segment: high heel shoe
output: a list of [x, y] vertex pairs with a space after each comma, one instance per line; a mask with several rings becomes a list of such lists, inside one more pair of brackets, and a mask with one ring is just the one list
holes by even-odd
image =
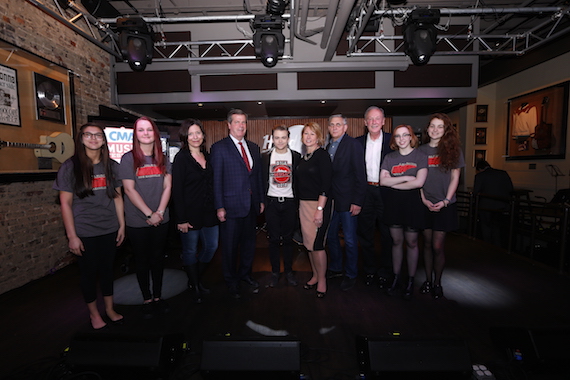
[[317, 283], [311, 284], [306, 283], [303, 287], [305, 290], [311, 290], [316, 288], [318, 284], [318, 281]]
[[320, 298], [321, 299], [325, 297], [326, 293], [327, 292], [322, 292], [318, 291], [316, 292], [317, 298]]

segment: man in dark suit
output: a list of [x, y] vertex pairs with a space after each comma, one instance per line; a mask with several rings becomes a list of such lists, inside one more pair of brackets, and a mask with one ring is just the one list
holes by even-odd
[[[384, 286], [388, 277], [392, 272], [391, 239], [388, 226], [382, 222], [384, 206], [382, 195], [382, 189], [379, 185], [380, 167], [385, 156], [392, 151], [390, 147], [391, 134], [383, 131], [385, 120], [384, 110], [375, 106], [371, 106], [365, 111], [364, 120], [368, 133], [361, 136], [356, 139], [364, 149], [366, 167], [367, 183], [365, 200], [358, 218], [358, 236], [361, 248], [362, 262], [365, 273], [365, 285], [372, 285], [376, 279], [380, 287]], [[382, 251], [380, 268], [377, 263], [374, 240], [375, 228], [378, 224], [381, 234], [381, 243]]]
[[506, 171], [492, 168], [487, 161], [483, 160], [476, 163], [476, 169], [477, 173], [475, 176], [473, 194], [476, 197], [480, 196], [478, 200], [478, 208], [477, 212], [481, 223], [481, 229], [483, 240], [498, 246], [506, 246], [504, 237], [508, 234], [504, 226], [508, 226], [508, 218], [506, 214], [509, 210], [510, 206], [510, 200], [513, 189], [512, 180]]
[[331, 139], [327, 149], [331, 158], [333, 169], [333, 174], [331, 190], [331, 195], [333, 202], [333, 213], [327, 237], [327, 243], [329, 250], [329, 277], [342, 275], [343, 263], [343, 257], [339, 237], [339, 231], [341, 224], [344, 236], [346, 257], [344, 268], [345, 274], [340, 288], [345, 291], [353, 287], [356, 281], [358, 257], [357, 226], [357, 218], [363, 204], [366, 190], [366, 179], [363, 148], [356, 140], [346, 134], [348, 126], [346, 118], [337, 113], [329, 118], [329, 131]]
[[217, 210], [217, 216], [221, 223], [220, 228], [220, 233], [222, 248], [222, 265], [224, 278], [231, 294], [235, 298], [240, 298], [239, 287], [240, 281], [244, 281], [257, 292], [259, 285], [251, 276], [252, 265], [254, 257], [256, 234], [256, 222], [257, 216], [264, 211], [260, 150], [258, 145], [244, 138], [247, 130], [247, 116], [242, 110], [232, 109], [228, 114], [227, 120], [229, 131], [229, 136], [213, 144], [211, 150], [211, 159], [214, 176], [214, 205]]

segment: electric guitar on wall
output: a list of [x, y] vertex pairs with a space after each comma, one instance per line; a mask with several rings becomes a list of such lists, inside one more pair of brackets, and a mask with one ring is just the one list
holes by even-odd
[[34, 153], [36, 157], [49, 158], [55, 158], [58, 162], [62, 163], [73, 155], [74, 151], [74, 145], [73, 138], [68, 134], [60, 132], [55, 132], [48, 136], [40, 136], [40, 144], [11, 142], [0, 140], [0, 149], [9, 147], [20, 148], [34, 149]]

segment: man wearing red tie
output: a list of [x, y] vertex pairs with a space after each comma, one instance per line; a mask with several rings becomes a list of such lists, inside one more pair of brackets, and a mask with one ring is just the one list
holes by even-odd
[[258, 145], [245, 139], [247, 128], [247, 114], [240, 109], [232, 109], [228, 114], [227, 120], [229, 131], [229, 136], [213, 144], [211, 150], [211, 159], [214, 176], [214, 203], [220, 223], [220, 233], [222, 249], [222, 264], [224, 279], [233, 298], [240, 298], [239, 286], [241, 281], [245, 282], [256, 291], [260, 285], [251, 277], [251, 272], [255, 249], [256, 229], [256, 222], [257, 216], [264, 211], [260, 150]]

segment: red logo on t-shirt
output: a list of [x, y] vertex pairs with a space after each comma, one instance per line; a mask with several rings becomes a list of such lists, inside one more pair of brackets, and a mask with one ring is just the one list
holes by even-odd
[[107, 184], [106, 182], [106, 178], [104, 174], [100, 174], [98, 175], [94, 175], [94, 177], [92, 179], [92, 189], [94, 190], [104, 188], [106, 188]]
[[428, 156], [428, 166], [431, 167], [438, 167], [440, 164], [440, 160], [439, 155], [432, 155]]
[[414, 163], [402, 163], [392, 167], [392, 172], [390, 173], [394, 176], [401, 175], [407, 171], [407, 170], [416, 168], [418, 164]]
[[291, 168], [287, 165], [274, 165], [273, 168], [273, 176], [275, 183], [280, 184], [288, 183], [290, 182], [291, 174]]
[[136, 172], [137, 177], [143, 177], [147, 178], [150, 177], [154, 177], [162, 175], [162, 173], [159, 167], [155, 165], [148, 165], [141, 167], [137, 168], [137, 174]]

